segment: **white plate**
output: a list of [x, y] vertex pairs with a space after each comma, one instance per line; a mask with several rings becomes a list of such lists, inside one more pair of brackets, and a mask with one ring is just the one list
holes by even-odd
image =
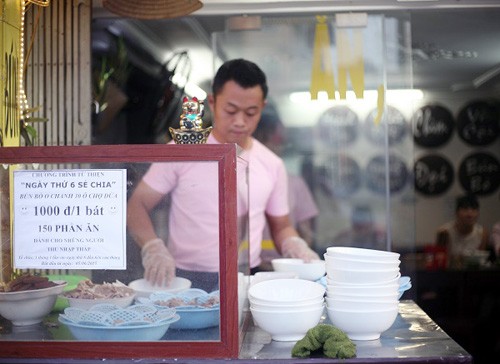
[[148, 298], [151, 293], [159, 291], [166, 292], [174, 293], [182, 291], [191, 288], [191, 281], [185, 278], [179, 277], [175, 277], [171, 284], [167, 286], [159, 286], [153, 285], [144, 279], [140, 279], [130, 282], [128, 286], [136, 291], [138, 297], [144, 297]]

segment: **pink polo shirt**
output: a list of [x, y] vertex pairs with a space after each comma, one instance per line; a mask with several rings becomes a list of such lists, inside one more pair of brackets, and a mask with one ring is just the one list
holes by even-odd
[[[167, 163], [153, 163], [142, 180], [152, 188], [163, 194], [171, 193], [171, 201], [167, 246], [174, 257], [178, 268], [194, 271], [219, 272], [219, 262], [218, 173], [217, 162], [169, 162]], [[262, 233], [266, 222], [265, 213], [275, 216], [282, 216], [288, 214], [289, 210], [288, 204], [287, 175], [283, 161], [258, 141], [253, 139], [252, 147], [239, 156], [248, 162], [249, 213], [250, 267], [257, 267], [260, 263]], [[238, 214], [242, 214], [246, 208], [246, 197], [238, 197]], [[207, 143], [218, 144], [216, 139], [210, 134]], [[239, 191], [246, 191], [246, 188], [238, 188]]]

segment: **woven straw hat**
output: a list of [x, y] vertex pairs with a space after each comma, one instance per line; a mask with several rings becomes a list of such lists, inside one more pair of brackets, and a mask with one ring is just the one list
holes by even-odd
[[103, 7], [111, 12], [123, 17], [145, 19], [155, 19], [172, 18], [185, 16], [199, 9], [203, 6], [202, 2], [197, 0], [145, 0], [141, 1], [135, 0], [102, 0]]

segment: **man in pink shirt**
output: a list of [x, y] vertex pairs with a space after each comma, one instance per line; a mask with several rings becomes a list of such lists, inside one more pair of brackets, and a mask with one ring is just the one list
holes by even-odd
[[[208, 162], [192, 162], [188, 163], [167, 163], [153, 164], [133, 193], [128, 203], [128, 228], [132, 236], [141, 248], [142, 262], [147, 280], [158, 285], [169, 284], [176, 274], [190, 279], [195, 287], [211, 290], [218, 286], [218, 229], [217, 218], [218, 198], [214, 190], [217, 173], [215, 164]], [[212, 94], [208, 99], [214, 120], [213, 129], [207, 143], [236, 143], [242, 150], [240, 157], [248, 162], [250, 262], [250, 268], [256, 268], [260, 263], [262, 233], [267, 220], [276, 247], [283, 256], [309, 261], [320, 257], [298, 236], [289, 219], [287, 174], [282, 160], [251, 136], [258, 124], [268, 91], [266, 76], [256, 64], [242, 59], [236, 59], [223, 64], [217, 72], [212, 85]], [[171, 197], [169, 235], [166, 243], [156, 234], [150, 213], [168, 192]]]

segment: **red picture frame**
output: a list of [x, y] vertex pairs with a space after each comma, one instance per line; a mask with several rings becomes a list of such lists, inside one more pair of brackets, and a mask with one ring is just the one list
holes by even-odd
[[45, 164], [126, 162], [127, 163], [202, 161], [213, 161], [218, 164], [219, 196], [219, 224], [220, 247], [219, 251], [220, 267], [219, 277], [220, 291], [220, 341], [186, 341], [124, 342], [34, 341], [0, 341], [0, 358], [70, 358], [74, 359], [173, 358], [238, 358], [240, 343], [238, 321], [237, 270], [238, 272], [237, 250], [236, 171], [236, 145], [231, 144], [169, 145], [118, 145], [27, 147], [0, 147], [0, 164], [7, 165], [34, 163]]

